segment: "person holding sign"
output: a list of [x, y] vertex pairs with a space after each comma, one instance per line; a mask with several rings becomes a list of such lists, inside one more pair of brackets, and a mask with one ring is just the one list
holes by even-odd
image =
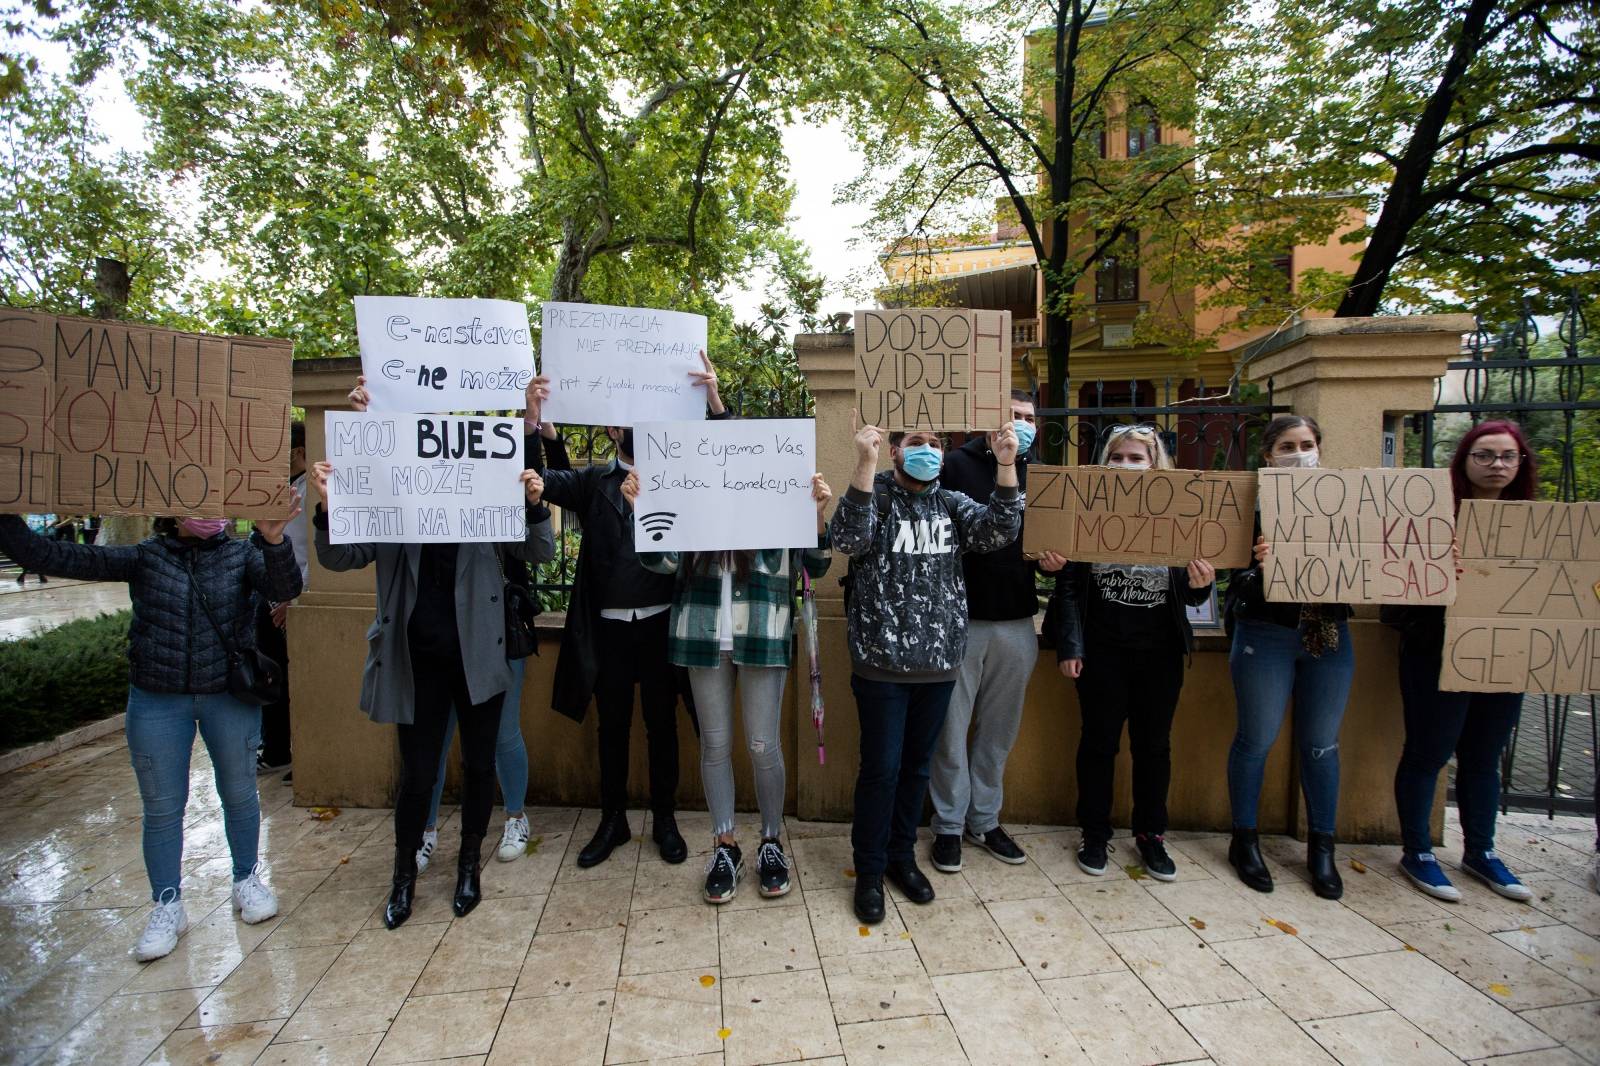
[[[746, 740], [753, 767], [763, 832], [757, 855], [758, 892], [767, 899], [782, 896], [790, 891], [789, 862], [780, 843], [786, 786], [780, 727], [783, 693], [790, 661], [795, 580], [802, 567], [813, 580], [827, 572], [830, 562], [825, 514], [832, 493], [820, 473], [812, 477], [812, 498], [816, 504], [818, 544], [808, 549], [640, 553], [639, 562], [650, 572], [677, 576], [669, 624], [669, 659], [688, 671], [700, 727], [702, 776], [715, 839], [703, 891], [707, 903], [731, 902], [746, 866], [734, 832], [735, 790], [731, 759], [734, 684], [738, 680]], [[622, 494], [632, 510], [640, 492], [638, 472], [630, 472], [622, 485]]]
[[[1434, 855], [1429, 822], [1438, 776], [1453, 754], [1456, 759], [1455, 787], [1464, 839], [1460, 869], [1481, 879], [1494, 891], [1512, 900], [1531, 901], [1532, 893], [1497, 856], [1493, 849], [1500, 790], [1501, 757], [1520, 716], [1523, 693], [1445, 692], [1438, 687], [1445, 634], [1445, 608], [1426, 605], [1384, 606], [1382, 620], [1400, 630], [1399, 678], [1405, 718], [1405, 742], [1394, 785], [1404, 849], [1398, 866], [1419, 890], [1439, 900], [1458, 901], [1461, 897]], [[1512, 421], [1488, 421], [1471, 428], [1459, 442], [1449, 466], [1457, 507], [1463, 499], [1531, 500], [1538, 484], [1536, 462], [1519, 427]]]
[[[1227, 764], [1233, 831], [1228, 857], [1243, 883], [1261, 892], [1272, 892], [1273, 882], [1258, 845], [1257, 812], [1267, 756], [1280, 731], [1291, 696], [1294, 704], [1295, 730], [1308, 822], [1308, 865], [1315, 893], [1326, 900], [1342, 896], [1342, 882], [1335, 863], [1334, 840], [1339, 784], [1339, 734], [1354, 671], [1354, 657], [1347, 625], [1348, 605], [1268, 602], [1262, 585], [1262, 565], [1272, 550], [1270, 542], [1257, 535], [1252, 565], [1232, 575], [1226, 609], [1232, 637], [1230, 668], [1237, 700], [1237, 725]], [[1322, 434], [1311, 417], [1290, 414], [1275, 417], [1263, 431], [1263, 464], [1282, 468], [1317, 467]]]
[[[424, 827], [452, 709], [456, 712], [462, 743], [464, 770], [461, 839], [453, 911], [458, 917], [470, 913], [481, 899], [481, 851], [494, 799], [495, 751], [504, 696], [514, 679], [505, 651], [504, 581], [496, 542], [364, 543], [331, 544], [325, 507], [332, 464], [319, 460], [311, 473], [320, 497], [313, 520], [317, 555], [322, 566], [337, 573], [377, 564], [377, 613], [369, 634], [369, 651], [363, 675], [361, 707], [374, 722], [396, 724], [403, 767], [395, 811], [395, 867], [383, 924], [393, 930], [411, 915]], [[549, 510], [540, 502], [544, 482], [535, 470], [521, 473], [528, 509], [525, 540], [504, 543], [506, 554], [535, 564], [555, 556]], [[351, 400], [364, 407], [366, 397], [359, 384]]]
[[228, 537], [224, 518], [157, 518], [153, 537], [133, 546], [78, 545], [32, 534], [19, 516], [0, 515], [0, 549], [31, 572], [85, 580], [128, 582], [134, 616], [129, 629], [129, 690], [126, 720], [127, 741], [143, 804], [143, 855], [155, 906], [132, 953], [142, 963], [170, 954], [189, 924], [181, 894], [183, 819], [189, 787], [190, 758], [197, 728], [211, 758], [233, 869], [232, 907], [248, 925], [276, 916], [279, 905], [257, 862], [260, 816], [254, 761], [262, 727], [259, 702], [246, 702], [232, 691], [231, 658], [252, 655], [255, 643], [253, 598], [289, 601], [301, 591], [300, 573], [285, 529], [299, 512], [298, 500], [284, 519], [256, 521], [256, 533], [249, 542]]
[[[688, 849], [674, 821], [679, 759], [676, 713], [679, 684], [668, 656], [670, 610], [674, 592], [674, 578], [644, 569], [635, 550], [633, 515], [620, 488], [634, 467], [634, 436], [632, 426], [608, 426], [605, 431], [617, 448], [613, 462], [569, 470], [555, 426], [543, 423], [539, 429], [552, 458], [546, 473], [545, 498], [577, 516], [583, 528], [572, 595], [553, 684], [552, 708], [580, 723], [592, 698], [597, 708], [602, 816], [596, 832], [577, 857], [579, 867], [595, 867], [632, 837], [626, 815], [629, 748], [636, 684], [639, 690], [648, 741], [653, 837], [665, 862], [682, 863]], [[702, 350], [699, 370], [688, 372], [693, 386], [704, 389], [710, 419], [729, 417], [720, 397], [715, 369]], [[542, 375], [530, 385], [526, 418], [537, 424], [551, 385]]]
[[[1193, 651], [1193, 632], [1185, 607], [1207, 602], [1216, 572], [1208, 561], [1196, 558], [1183, 567], [1071, 562], [1056, 586], [1058, 630], [1054, 636], [1060, 673], [1076, 680], [1083, 726], [1076, 756], [1078, 791], [1077, 814], [1082, 833], [1076, 863], [1086, 874], [1101, 875], [1106, 870], [1115, 762], [1123, 726], [1127, 722], [1133, 766], [1133, 832], [1143, 868], [1152, 879], [1175, 881], [1176, 869], [1164, 846], [1171, 767], [1170, 734], [1188, 655]], [[1172, 469], [1173, 464], [1154, 426], [1119, 426], [1107, 437], [1099, 463], [1117, 470]]]
[[882, 433], [878, 426], [860, 425], [859, 411], [853, 417], [857, 462], [849, 489], [834, 514], [830, 527], [832, 544], [851, 558], [846, 597], [848, 640], [853, 667], [851, 682], [861, 726], [860, 763], [855, 789], [852, 840], [856, 878], [853, 909], [863, 924], [876, 924], [886, 916], [882, 881], [886, 875], [913, 903], [930, 903], [936, 892], [914, 860], [916, 831], [928, 785], [930, 759], [939, 738], [967, 643], [967, 591], [959, 557], [966, 552], [993, 552], [1013, 542], [1019, 533], [1023, 506], [1016, 465], [1018, 438], [1009, 420], [993, 435], [997, 484], [986, 505], [939, 485], [944, 450], [936, 432], [890, 433], [893, 468], [875, 476]]
[[[1021, 535], [1003, 549], [987, 553], [966, 553], [962, 558], [968, 610], [968, 641], [944, 726], [930, 768], [930, 796], [934, 809], [932, 863], [940, 872], [953, 873], [962, 870], [962, 835], [1004, 863], [1026, 863], [1026, 855], [1000, 824], [1005, 766], [1020, 727], [1027, 684], [1038, 656], [1038, 642], [1032, 620], [1038, 609], [1034, 564], [1024, 558]], [[940, 477], [942, 485], [976, 499], [988, 499], [996, 486], [999, 467], [993, 448], [993, 433], [978, 434], [948, 455]], [[1027, 492], [1027, 457], [1035, 436], [1035, 408], [1030, 394], [1017, 390], [1010, 395], [1011, 422], [1018, 439], [1018, 491]], [[1037, 568], [1052, 573], [1060, 570], [1066, 560], [1048, 552]]]

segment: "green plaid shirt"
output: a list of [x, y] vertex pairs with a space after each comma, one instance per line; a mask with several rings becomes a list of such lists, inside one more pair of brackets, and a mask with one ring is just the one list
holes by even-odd
[[[791, 660], [791, 639], [798, 570], [801, 565], [814, 580], [826, 573], [832, 561], [825, 534], [814, 549], [772, 549], [755, 551], [744, 582], [734, 581], [732, 612], [734, 635], [732, 657], [735, 664], [758, 667], [788, 667]], [[640, 553], [639, 562], [650, 571], [679, 575], [670, 617], [669, 658], [676, 665], [694, 668], [716, 668], [721, 656], [718, 625], [721, 602], [721, 566], [710, 566], [702, 573], [692, 573], [680, 566], [681, 553]]]

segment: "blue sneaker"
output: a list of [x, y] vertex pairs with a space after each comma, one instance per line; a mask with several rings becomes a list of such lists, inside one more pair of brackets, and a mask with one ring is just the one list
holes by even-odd
[[1432, 852], [1413, 852], [1406, 850], [1399, 863], [1400, 870], [1418, 889], [1435, 898], [1451, 902], [1458, 902], [1461, 898], [1461, 892], [1455, 888]]
[[1513, 875], [1491, 849], [1477, 854], [1464, 852], [1460, 868], [1478, 877], [1497, 893], [1512, 900], [1526, 902], [1532, 899], [1533, 893]]

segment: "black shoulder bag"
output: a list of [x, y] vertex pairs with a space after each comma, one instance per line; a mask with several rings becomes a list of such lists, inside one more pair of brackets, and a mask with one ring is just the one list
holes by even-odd
[[228, 664], [226, 687], [229, 694], [242, 702], [255, 706], [281, 702], [285, 698], [283, 669], [281, 665], [255, 647], [242, 652], [231, 644], [215, 618], [204, 593], [199, 586], [191, 558], [189, 573], [194, 591], [227, 656]]
[[502, 581], [503, 593], [505, 640], [505, 655], [508, 660], [522, 659], [537, 652], [536, 619], [540, 612], [540, 608], [531, 591], [523, 585], [510, 581], [507, 577], [499, 546], [492, 545]]

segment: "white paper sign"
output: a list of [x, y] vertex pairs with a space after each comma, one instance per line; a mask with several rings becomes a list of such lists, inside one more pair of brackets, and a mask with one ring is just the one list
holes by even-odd
[[574, 424], [635, 426], [644, 421], [694, 420], [704, 418], [706, 401], [704, 388], [694, 384], [689, 373], [703, 368], [699, 354], [707, 345], [707, 324], [703, 315], [672, 311], [554, 302], [543, 304], [540, 371], [550, 379], [550, 395], [541, 412], [546, 421]]
[[516, 541], [526, 537], [526, 500], [520, 477], [523, 467], [523, 435], [520, 419], [389, 413], [328, 412], [325, 416], [327, 458], [334, 468], [328, 483], [329, 530], [331, 543]]
[[440, 299], [413, 297], [358, 296], [354, 298], [362, 366], [373, 410], [420, 413], [483, 410], [524, 410], [525, 391], [535, 369], [526, 306], [518, 301], [482, 299]]
[[635, 548], [639, 551], [690, 551], [813, 547], [817, 542], [816, 508], [811, 496], [811, 479], [817, 468], [814, 419], [775, 419], [700, 421], [640, 423], [634, 427], [636, 468], [642, 486], [635, 508]]

